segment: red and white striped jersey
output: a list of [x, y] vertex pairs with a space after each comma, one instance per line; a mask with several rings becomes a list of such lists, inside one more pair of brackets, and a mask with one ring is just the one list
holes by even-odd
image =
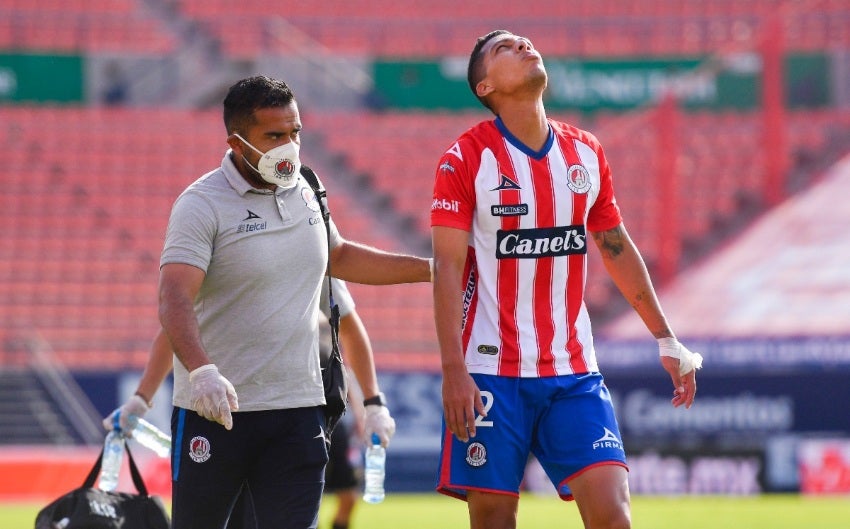
[[598, 140], [588, 132], [550, 119], [550, 137], [540, 152], [533, 152], [513, 136], [498, 119], [481, 123], [464, 133], [444, 154], [437, 168], [431, 212], [431, 225], [457, 228], [470, 232], [463, 296], [462, 340], [468, 372], [518, 377], [541, 377], [598, 371], [589, 317], [584, 302], [589, 231], [603, 231], [616, 227], [622, 220], [614, 196], [610, 170]]

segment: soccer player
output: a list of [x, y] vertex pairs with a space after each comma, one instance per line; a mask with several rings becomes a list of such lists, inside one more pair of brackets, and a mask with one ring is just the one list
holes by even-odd
[[315, 193], [301, 175], [300, 148], [302, 123], [294, 94], [283, 81], [257, 75], [239, 81], [229, 88], [223, 103], [228, 148], [219, 167], [200, 177], [176, 199], [170, 217], [160, 262], [159, 319], [179, 362], [174, 363], [174, 410], [172, 420], [172, 513], [174, 529], [222, 527], [244, 482], [250, 488], [259, 529], [316, 528], [327, 459], [325, 401], [318, 351], [318, 312], [323, 278], [329, 267], [335, 277], [364, 284], [390, 284], [431, 281], [430, 259], [383, 251], [343, 239], [332, 220], [328, 237]]
[[472, 529], [515, 528], [520, 484], [529, 453], [534, 453], [564, 500], [575, 499], [586, 528], [630, 528], [630, 503], [625, 455], [611, 400], [598, 369], [584, 296], [588, 235], [597, 244], [609, 275], [658, 341], [662, 367], [669, 373], [674, 387], [673, 406], [691, 407], [696, 392], [695, 369], [702, 361], [677, 341], [663, 314], [641, 256], [627, 234], [614, 196], [611, 174], [601, 146], [592, 134], [547, 118], [542, 99], [548, 77], [540, 55], [528, 39], [500, 29], [478, 39], [468, 62], [468, 81], [473, 94], [497, 117], [470, 128], [441, 157], [436, 173], [431, 216], [434, 263], [434, 312], [442, 363], [444, 423], [437, 491], [466, 500]]

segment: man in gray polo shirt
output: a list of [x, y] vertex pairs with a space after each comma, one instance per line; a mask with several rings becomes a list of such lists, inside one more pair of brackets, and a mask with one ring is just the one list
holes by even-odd
[[178, 197], [172, 210], [162, 255], [159, 292], [161, 323], [179, 361], [174, 365], [173, 472], [172, 516], [174, 529], [223, 527], [243, 483], [250, 487], [259, 528], [316, 528], [327, 454], [325, 441], [324, 396], [318, 353], [318, 313], [322, 282], [329, 260], [334, 276], [348, 281], [375, 285], [430, 281], [430, 259], [385, 252], [343, 239], [332, 223], [329, 242], [314, 192], [300, 174], [299, 151], [301, 122], [295, 97], [284, 82], [260, 76], [241, 80], [231, 87], [224, 101], [224, 119], [229, 147], [219, 168], [199, 178]]

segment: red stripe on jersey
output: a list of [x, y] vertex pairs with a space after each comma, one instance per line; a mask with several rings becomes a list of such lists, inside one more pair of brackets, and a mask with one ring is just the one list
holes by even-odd
[[[552, 287], [554, 263], [554, 257], [544, 257], [536, 260], [535, 273], [533, 283], [533, 315], [537, 341], [538, 356], [537, 361], [537, 371], [539, 376], [554, 376], [556, 372], [554, 366], [554, 356], [552, 352], [552, 347], [555, 331], [555, 327], [552, 315]], [[552, 179], [548, 156], [541, 160], [528, 159], [532, 162], [530, 168], [536, 207], [536, 227], [555, 227], [555, 199]]]
[[[588, 367], [583, 355], [583, 345], [578, 341], [576, 324], [583, 302], [586, 255], [578, 254], [568, 256], [567, 303], [567, 312], [569, 335], [567, 343], [567, 348], [570, 358], [570, 365], [573, 373], [584, 373], [588, 371]], [[587, 206], [587, 193], [573, 193], [573, 209], [572, 224], [584, 224], [584, 217]], [[574, 140], [559, 141], [568, 166], [582, 164], [575, 145]]]
[[[498, 260], [497, 285], [497, 298], [499, 305], [500, 352], [498, 375], [519, 377], [521, 361], [521, 353], [516, 313], [518, 300], [519, 270], [519, 263], [517, 259], [510, 258]], [[497, 154], [497, 163], [501, 174], [516, 182], [516, 174], [507, 149], [503, 148]], [[518, 204], [521, 200], [520, 190], [510, 189], [503, 189], [499, 191], [501, 204]], [[501, 219], [501, 230], [517, 230], [520, 225], [519, 217], [506, 216]]]

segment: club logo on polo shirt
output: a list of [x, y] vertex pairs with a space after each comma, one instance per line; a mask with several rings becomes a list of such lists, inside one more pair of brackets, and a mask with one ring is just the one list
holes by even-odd
[[260, 216], [250, 210], [247, 210], [247, 215], [237, 227], [237, 233], [250, 233], [265, 230], [267, 227], [267, 222]]
[[206, 462], [211, 457], [210, 446], [210, 442], [205, 437], [197, 436], [191, 439], [189, 447], [189, 455], [192, 460], [198, 463]]
[[487, 461], [487, 451], [485, 446], [479, 442], [472, 442], [467, 449], [466, 461], [470, 466], [477, 467], [484, 465]]

